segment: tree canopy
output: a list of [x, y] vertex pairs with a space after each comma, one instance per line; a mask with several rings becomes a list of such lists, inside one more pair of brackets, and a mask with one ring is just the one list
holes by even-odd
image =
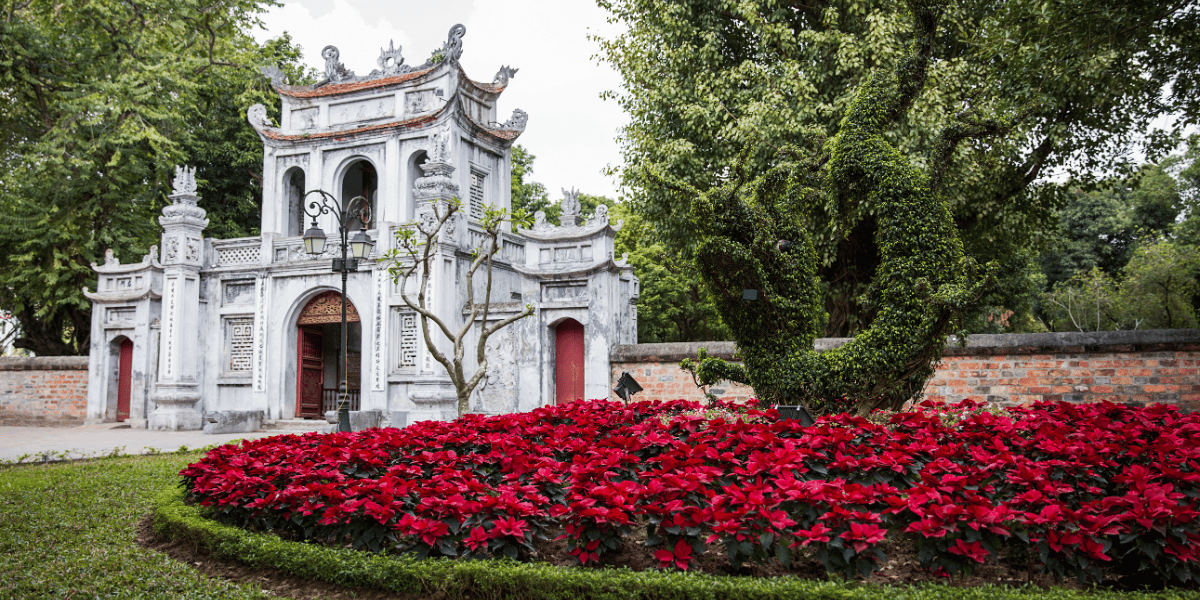
[[[699, 193], [678, 182], [662, 181], [682, 198], [690, 197], [691, 226], [697, 234], [696, 256], [700, 271], [736, 341], [743, 361], [740, 365], [700, 355], [700, 363], [684, 362], [703, 385], [725, 379], [751, 384], [762, 403], [803, 404], [816, 412], [855, 411], [863, 415], [879, 407], [895, 410], [919, 393], [932, 372], [932, 362], [941, 356], [954, 315], [979, 298], [985, 279], [983, 271], [965, 254], [946, 203], [933, 187], [941, 163], [920, 165], [894, 148], [887, 135], [925, 90], [943, 7], [936, 1], [910, 0], [912, 31], [909, 53], [892, 69], [875, 71], [860, 85], [833, 138], [821, 152], [805, 156], [793, 151], [784, 163], [753, 179], [737, 163], [731, 182]], [[839, 218], [834, 227], [845, 227], [846, 214], [871, 213], [879, 224], [873, 241], [879, 248], [879, 268], [867, 300], [879, 316], [860, 334], [839, 348], [819, 353], [812, 346], [823, 325], [821, 292], [816, 270], [819, 259], [809, 225], [813, 211], [823, 205]], [[1005, 125], [978, 124], [980, 131]], [[960, 132], [974, 134], [966, 125]]]
[[0, 5], [0, 208], [9, 223], [0, 234], [0, 307], [16, 316], [23, 332], [14, 345], [46, 356], [87, 352], [91, 306], [80, 290], [96, 282], [90, 263], [98, 262], [109, 247], [125, 262], [140, 256], [158, 239], [157, 212], [163, 204], [173, 166], [187, 162], [200, 163], [201, 194], [209, 191], [213, 233], [248, 234], [257, 218], [257, 200], [250, 183], [257, 169], [247, 157], [261, 148], [246, 122], [240, 100], [268, 89], [257, 67], [272, 63], [294, 72], [298, 54], [287, 39], [259, 46], [246, 34], [264, 8], [260, 0], [150, 0], [62, 2], [7, 0]]
[[[1197, 117], [1196, 85], [1200, 15], [1193, 2], [1019, 0], [1000, 4], [969, 1], [949, 5], [932, 48], [928, 87], [886, 137], [917, 164], [938, 165], [931, 175], [931, 189], [945, 198], [968, 253], [982, 261], [1023, 264], [1028, 249], [1054, 228], [1055, 208], [1064, 203], [1067, 189], [1045, 178], [1053, 169], [1083, 175], [1121, 164], [1126, 146], [1142, 141], [1153, 151], [1170, 147], [1175, 131], [1143, 137], [1152, 118], [1172, 111], [1186, 116], [1178, 126]], [[628, 25], [628, 33], [602, 42], [605, 57], [623, 74], [625, 88], [614, 94], [632, 118], [623, 135], [625, 166], [619, 174], [633, 193], [634, 208], [658, 229], [663, 239], [690, 256], [699, 242], [687, 203], [650, 179], [653, 172], [702, 190], [729, 182], [742, 149], [752, 148], [741, 169], [758, 175], [778, 164], [780, 147], [816, 148], [835, 134], [857, 88], [873, 69], [894, 66], [905, 51], [908, 17], [903, 3], [890, 0], [779, 2], [768, 0], [602, 0], [614, 19]], [[868, 202], [837, 204], [827, 197], [817, 203], [806, 226], [813, 231], [826, 309], [825, 335], [840, 336], [863, 331], [877, 315], [862, 299], [882, 259], [875, 241], [878, 224]], [[1003, 127], [996, 127], [998, 116], [1012, 117]], [[997, 288], [1019, 290], [1027, 285], [1015, 283]]]

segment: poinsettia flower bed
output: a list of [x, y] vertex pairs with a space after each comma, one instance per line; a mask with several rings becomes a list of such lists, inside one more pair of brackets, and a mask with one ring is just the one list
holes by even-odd
[[914, 540], [920, 566], [938, 573], [957, 573], [1016, 552], [1053, 575], [1100, 582], [1107, 567], [1146, 572], [1172, 584], [1193, 583], [1200, 557], [1200, 416], [1183, 414], [1171, 406], [1133, 407], [1110, 404], [1041, 403], [997, 416], [964, 402], [962, 421], [941, 419], [935, 404], [892, 416], [886, 427], [847, 415], [824, 417], [808, 429], [774, 413], [727, 406], [725, 410], [745, 413], [740, 419], [706, 419], [693, 402], [621, 404], [595, 401], [501, 416], [467, 416], [452, 422], [422, 422], [403, 429], [374, 429], [356, 433], [285, 435], [218, 447], [181, 472], [191, 499], [207, 507], [219, 521], [302, 539], [428, 556], [530, 558], [538, 540], [557, 536], [583, 565], [618, 551], [637, 529], [662, 568], [689, 570], [706, 548], [721, 548], [735, 566], [749, 560], [790, 563], [801, 555], [817, 557], [830, 572], [867, 576], [884, 565], [883, 543], [901, 536]]

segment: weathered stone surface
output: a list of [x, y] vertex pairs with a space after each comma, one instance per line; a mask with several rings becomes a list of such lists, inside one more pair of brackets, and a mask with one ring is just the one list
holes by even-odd
[[222, 411], [210, 412], [205, 415], [205, 422], [203, 426], [204, 434], [245, 433], [261, 430], [264, 418], [264, 412], [260, 410], [252, 411]]

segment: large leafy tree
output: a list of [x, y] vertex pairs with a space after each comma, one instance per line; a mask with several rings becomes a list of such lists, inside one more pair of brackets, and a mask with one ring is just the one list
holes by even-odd
[[[0, 3], [0, 204], [8, 225], [0, 231], [0, 307], [18, 318], [23, 332], [14, 345], [46, 356], [87, 352], [91, 306], [80, 290], [96, 281], [89, 263], [101, 261], [104, 250], [112, 248], [122, 260], [137, 258], [157, 239], [155, 216], [164, 199], [173, 165], [189, 161], [217, 132], [245, 113], [223, 114], [230, 107], [217, 96], [246, 94], [248, 77], [259, 78], [256, 62], [275, 51], [288, 55], [279, 44], [260, 50], [245, 33], [262, 9], [259, 0], [109, 0], [50, 2], [41, 0], [5, 0]], [[236, 230], [246, 210], [216, 211], [217, 229]], [[202, 159], [217, 164], [244, 150], [211, 149]], [[241, 201], [238, 193], [223, 187], [212, 196], [229, 194]], [[248, 184], [252, 177], [241, 173], [236, 178]], [[230, 178], [214, 173], [213, 181]]]
[[[1200, 14], [1193, 1], [1021, 0], [999, 3], [968, 1], [949, 6], [933, 45], [928, 87], [886, 137], [897, 149], [920, 163], [938, 166], [931, 174], [931, 189], [945, 198], [970, 256], [1014, 264], [1026, 262], [1027, 246], [1040, 240], [1054, 226], [1054, 209], [1064, 201], [1065, 190], [1044, 177], [1054, 169], [1083, 173], [1120, 163], [1123, 147], [1141, 138], [1153, 116], [1172, 111], [1197, 116], [1196, 84]], [[742, 149], [752, 148], [742, 168], [759, 175], [777, 163], [778, 148], [815, 145], [834, 136], [857, 88], [872, 69], [896, 64], [906, 44], [907, 18], [903, 3], [892, 0], [816, 0], [805, 2], [762, 0], [599, 0], [629, 32], [602, 42], [606, 58], [622, 73], [626, 86], [616, 95], [632, 119], [624, 134], [624, 183], [632, 189], [635, 207], [662, 232], [663, 239], [690, 253], [699, 241], [685, 200], [649, 179], [653, 172], [704, 190], [729, 182]], [[838, 336], [862, 332], [878, 315], [865, 294], [882, 258], [875, 242], [878, 224], [869, 202], [834, 204], [828, 198], [817, 202], [806, 226], [813, 231], [827, 316], [823, 333]], [[954, 135], [954, 127], [983, 124], [990, 115], [1011, 115], [1015, 120], [985, 138]], [[1164, 148], [1170, 133], [1146, 138], [1151, 148]], [[997, 289], [1025, 290], [1026, 284], [1014, 283]]]
[[301, 51], [286, 32], [280, 38], [268, 40], [259, 46], [244, 36], [238, 40], [236, 59], [249, 68], [207, 68], [193, 80], [196, 85], [195, 104], [186, 123], [189, 134], [182, 139], [182, 151], [188, 164], [196, 167], [201, 206], [206, 209], [209, 222], [204, 234], [216, 238], [225, 239], [258, 235], [261, 217], [263, 146], [256, 132], [246, 122], [246, 108], [255, 104], [269, 106], [269, 116], [278, 120], [278, 97], [267, 80], [252, 67], [267, 65], [278, 67], [288, 83], [295, 85], [314, 83], [315, 72], [301, 64]]

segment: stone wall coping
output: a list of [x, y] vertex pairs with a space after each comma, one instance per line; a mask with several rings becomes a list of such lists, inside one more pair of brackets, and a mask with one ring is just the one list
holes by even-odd
[[89, 356], [37, 356], [35, 357], [0, 357], [0, 371], [62, 370], [89, 370]]
[[[958, 345], [956, 338], [949, 338], [945, 356], [972, 355], [1064, 353], [1123, 352], [1155, 350], [1200, 350], [1200, 329], [1160, 329], [1150, 330], [1016, 334], [978, 334], [969, 336], [965, 347]], [[729, 341], [711, 341], [626, 345], [617, 345], [612, 352], [612, 362], [676, 362], [686, 358], [695, 358], [700, 347], [706, 348], [710, 356], [729, 360], [736, 359], [736, 344]], [[819, 338], [813, 344], [818, 351], [833, 349], [848, 342], [853, 338]]]

